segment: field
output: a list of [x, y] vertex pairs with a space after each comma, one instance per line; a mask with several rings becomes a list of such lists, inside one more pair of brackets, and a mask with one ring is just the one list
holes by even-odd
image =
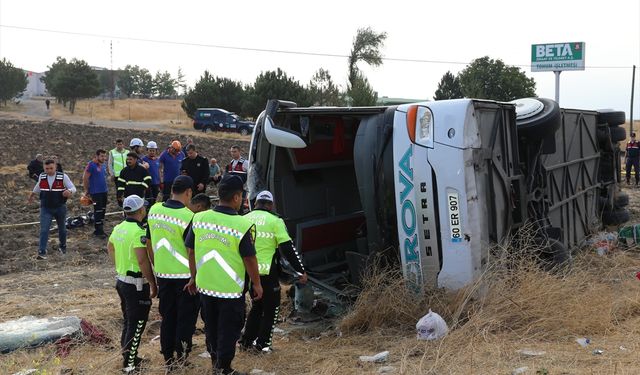
[[[134, 99], [114, 100], [112, 108], [110, 100], [104, 100], [92, 99], [90, 100], [81, 100], [77, 102], [75, 112], [72, 116], [87, 119], [96, 119], [116, 121], [137, 121], [170, 122], [177, 123], [181, 122], [191, 126], [191, 121], [186, 115], [180, 105], [182, 100], [172, 100]], [[52, 105], [52, 116], [60, 118], [71, 116], [68, 110], [61, 105], [54, 102]]]
[[[377, 374], [382, 366], [393, 366], [392, 374], [509, 374], [519, 367], [526, 374], [640, 374], [640, 282], [634, 275], [640, 268], [640, 258], [635, 249], [618, 248], [605, 256], [598, 256], [591, 248], [579, 253], [571, 270], [552, 274], [543, 272], [525, 262], [505, 257], [498, 247], [492, 266], [479, 283], [457, 293], [434, 292], [421, 299], [406, 293], [398, 275], [392, 272], [369, 276], [367, 287], [354, 307], [344, 318], [306, 326], [287, 321], [279, 325], [285, 332], [276, 333], [273, 353], [261, 357], [239, 352], [233, 365], [242, 370], [259, 369], [277, 374]], [[185, 133], [171, 129], [167, 132], [135, 131], [49, 121], [4, 119], [0, 118], [0, 138], [4, 145], [0, 171], [0, 322], [32, 314], [39, 317], [77, 315], [100, 327], [114, 342], [110, 345], [99, 345], [83, 342], [72, 348], [68, 357], [57, 357], [54, 344], [0, 355], [0, 374], [11, 374], [34, 367], [41, 374], [118, 374], [120, 357], [117, 346], [121, 321], [117, 295], [113, 287], [115, 274], [106, 254], [106, 241], [91, 238], [92, 226], [69, 230], [68, 255], [62, 256], [53, 251], [47, 261], [36, 261], [38, 225], [14, 226], [19, 223], [38, 222], [38, 207], [25, 202], [34, 183], [26, 177], [26, 165], [35, 153], [57, 154], [74, 183], [79, 184], [83, 167], [97, 148], [110, 148], [115, 137], [130, 139], [133, 135], [165, 146], [175, 137], [184, 141]], [[416, 341], [415, 322], [431, 308], [443, 316], [452, 329], [445, 339], [435, 342]], [[203, 155], [226, 161], [229, 145], [238, 144], [246, 150], [248, 141], [193, 135]], [[157, 322], [151, 324], [145, 332], [141, 352], [151, 362], [145, 373], [162, 374]], [[197, 331], [191, 367], [180, 369], [177, 374], [203, 374], [210, 369], [210, 360], [197, 356], [204, 351], [204, 335]], [[359, 355], [371, 355], [386, 350], [391, 351], [386, 364], [359, 363]], [[640, 190], [625, 189], [630, 195], [633, 221], [640, 221]], [[70, 216], [86, 213], [75, 196], [69, 203]], [[592, 343], [584, 349], [574, 341], [580, 337], [589, 337]], [[117, 222], [116, 216], [108, 216], [106, 228], [108, 232]], [[150, 321], [160, 320], [155, 299]], [[107, 212], [116, 212], [112, 190]], [[594, 349], [601, 349], [603, 354], [593, 354]], [[57, 243], [53, 234], [49, 244]], [[525, 243], [521, 251], [528, 251]]]

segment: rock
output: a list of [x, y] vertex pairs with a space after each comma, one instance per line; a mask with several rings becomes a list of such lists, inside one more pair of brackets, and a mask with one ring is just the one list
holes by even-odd
[[252, 369], [249, 374], [254, 375], [275, 375], [275, 372], [266, 372], [260, 369]]
[[392, 366], [381, 366], [377, 371], [377, 373], [381, 374], [385, 374], [395, 372], [396, 370], [396, 368]]
[[524, 367], [520, 367], [513, 370], [511, 374], [513, 375], [517, 375], [524, 374], [528, 371], [529, 368], [526, 366], [522, 366]]
[[28, 370], [23, 370], [13, 374], [14, 375], [28, 375], [33, 374], [37, 372], [37, 369], [26, 369]]
[[359, 360], [363, 362], [370, 362], [379, 363], [386, 362], [388, 358], [389, 354], [389, 351], [384, 351], [379, 353], [378, 353], [373, 356], [361, 356], [360, 355]]
[[210, 353], [206, 352], [204, 352], [200, 354], [199, 353], [198, 357], [207, 358], [211, 358], [211, 357]]
[[523, 356], [528, 357], [533, 357], [545, 355], [547, 353], [544, 351], [538, 351], [526, 349], [522, 349], [524, 350], [518, 350], [517, 352]]

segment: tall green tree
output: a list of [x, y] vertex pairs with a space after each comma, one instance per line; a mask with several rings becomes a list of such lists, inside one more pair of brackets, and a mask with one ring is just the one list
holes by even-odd
[[134, 94], [139, 92], [138, 82], [138, 78], [140, 70], [139, 66], [126, 65], [124, 69], [120, 73], [118, 83], [118, 85], [123, 93], [129, 98]]
[[455, 76], [448, 70], [441, 79], [435, 92], [434, 100], [441, 100], [462, 98], [464, 97], [460, 83], [459, 79]]
[[77, 100], [85, 98], [91, 98], [100, 94], [100, 83], [97, 75], [87, 63], [83, 60], [78, 60], [74, 58], [68, 63], [63, 65], [59, 65], [53, 75], [51, 85], [48, 89], [64, 102], [68, 102], [70, 112], [74, 113]]
[[28, 82], [25, 72], [21, 69], [14, 67], [11, 62], [4, 58], [0, 62], [0, 101], [7, 105], [7, 100], [15, 97], [21, 93], [26, 89]]
[[49, 94], [57, 98], [59, 102], [63, 102], [63, 103], [66, 108], [66, 102], [62, 100], [61, 96], [56, 92], [57, 86], [56, 88], [55, 82], [57, 74], [59, 73], [69, 65], [65, 58], [58, 56], [55, 61], [49, 68], [45, 75], [41, 79], [45, 86]]
[[159, 98], [169, 98], [173, 97], [177, 94], [176, 87], [176, 81], [171, 75], [168, 71], [162, 72], [157, 71], [155, 76], [154, 81], [155, 92]]
[[146, 98], [150, 98], [155, 94], [156, 90], [154, 78], [151, 74], [146, 68], [140, 69], [137, 77], [138, 93], [141, 97]]
[[369, 27], [358, 29], [352, 47], [348, 60], [348, 80], [347, 95], [350, 99], [351, 105], [358, 106], [375, 105], [377, 99], [377, 95], [364, 75], [359, 69], [357, 65], [361, 61], [375, 67], [382, 65], [382, 54], [380, 50], [383, 46], [387, 36], [386, 32], [378, 33]]
[[325, 106], [339, 106], [344, 104], [344, 98], [338, 86], [333, 81], [329, 71], [322, 68], [320, 68], [314, 75], [308, 85], [308, 90], [310, 97], [309, 99], [312, 105]]
[[278, 70], [262, 72], [256, 79], [252, 89], [248, 90], [247, 99], [244, 106], [243, 113], [253, 117], [257, 117], [261, 111], [265, 109], [266, 104], [269, 99], [281, 99], [295, 102], [301, 106], [306, 106], [311, 105], [310, 97], [306, 89], [296, 80], [292, 77], [290, 77], [283, 71], [279, 67]]
[[185, 82], [185, 76], [181, 68], [182, 67], [179, 67], [175, 81], [178, 93], [178, 95], [185, 95], [187, 91], [187, 86]]
[[519, 98], [535, 96], [535, 80], [526, 76], [526, 74], [517, 67], [505, 65], [503, 61], [499, 59], [494, 60], [486, 56], [473, 60], [458, 76], [464, 97], [505, 101], [510, 101]]
[[220, 108], [243, 115], [242, 108], [242, 104], [244, 100], [244, 89], [241, 83], [227, 78], [213, 76], [207, 71], [205, 71], [193, 88], [188, 90], [184, 96], [181, 106], [187, 115], [192, 118], [197, 108], [209, 107]]

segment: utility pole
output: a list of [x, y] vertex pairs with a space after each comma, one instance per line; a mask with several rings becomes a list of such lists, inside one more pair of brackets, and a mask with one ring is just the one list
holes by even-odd
[[633, 126], [634, 126], [633, 122], [634, 116], [633, 118], [634, 102], [634, 95], [635, 81], [635, 77], [636, 65], [633, 65], [632, 74], [631, 96], [630, 111], [630, 133], [633, 133]]

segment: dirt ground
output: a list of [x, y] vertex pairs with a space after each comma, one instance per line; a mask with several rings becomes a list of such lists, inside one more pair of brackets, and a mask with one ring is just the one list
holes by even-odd
[[[92, 226], [68, 230], [68, 254], [62, 257], [53, 250], [57, 242], [55, 234], [50, 237], [50, 258], [46, 261], [36, 261], [38, 224], [6, 228], [2, 226], [38, 221], [38, 205], [25, 203], [34, 182], [26, 177], [26, 165], [37, 152], [58, 155], [66, 172], [76, 184], [80, 184], [82, 169], [97, 148], [110, 148], [115, 138], [129, 139], [134, 136], [164, 145], [176, 138], [185, 141], [185, 133], [119, 129], [45, 121], [5, 119], [0, 118], [0, 137], [3, 147], [0, 167], [0, 322], [28, 315], [43, 317], [74, 315], [84, 318], [101, 328], [114, 342], [110, 345], [81, 344], [73, 348], [67, 357], [57, 357], [54, 344], [34, 349], [24, 349], [0, 355], [0, 374], [11, 374], [34, 367], [41, 374], [118, 374], [120, 358], [117, 346], [121, 320], [114, 280], [115, 273], [108, 260], [105, 241], [91, 238]], [[437, 342], [416, 341], [414, 324], [373, 329], [365, 333], [344, 333], [327, 321], [321, 331], [317, 325], [300, 326], [290, 321], [280, 324], [284, 332], [275, 333], [273, 354], [258, 356], [239, 353], [233, 365], [242, 370], [259, 369], [277, 374], [378, 374], [383, 366], [391, 366], [389, 373], [410, 374], [509, 374], [518, 369], [524, 374], [640, 374], [640, 283], [635, 278], [640, 262], [634, 251], [610, 257], [593, 257], [592, 262], [602, 269], [610, 263], [616, 268], [596, 279], [612, 298], [617, 296], [623, 300], [624, 320], [615, 319], [589, 334], [592, 324], [569, 329], [571, 333], [560, 336], [475, 332], [454, 329], [447, 339]], [[144, 373], [163, 374], [159, 349], [157, 300], [153, 302], [150, 327], [145, 331], [141, 354], [151, 361]], [[217, 158], [224, 163], [228, 158], [227, 150], [233, 143], [248, 149], [248, 141], [193, 135], [194, 140], [204, 156]], [[197, 355], [204, 352], [204, 336], [198, 329], [191, 367], [179, 370], [177, 374], [200, 374], [209, 372], [210, 361]], [[640, 221], [640, 190], [624, 188], [631, 196], [630, 208], [634, 223]], [[385, 350], [390, 350], [389, 361], [383, 364], [362, 363], [358, 359], [358, 355], [371, 355]], [[77, 194], [68, 204], [70, 216], [84, 214], [88, 210], [80, 206]], [[575, 343], [574, 338], [588, 334], [593, 344], [585, 349]], [[108, 216], [106, 227], [108, 233], [117, 221], [116, 216]], [[116, 212], [112, 190], [107, 212]], [[552, 314], [569, 315], [571, 311], [556, 311], [549, 305]], [[541, 352], [536, 355], [521, 354], [518, 350]], [[614, 308], [604, 304], [596, 307], [608, 311]], [[583, 300], [585, 307], [598, 302]], [[593, 354], [594, 349], [602, 349], [604, 354]], [[612, 316], [622, 316], [618, 310]]]

